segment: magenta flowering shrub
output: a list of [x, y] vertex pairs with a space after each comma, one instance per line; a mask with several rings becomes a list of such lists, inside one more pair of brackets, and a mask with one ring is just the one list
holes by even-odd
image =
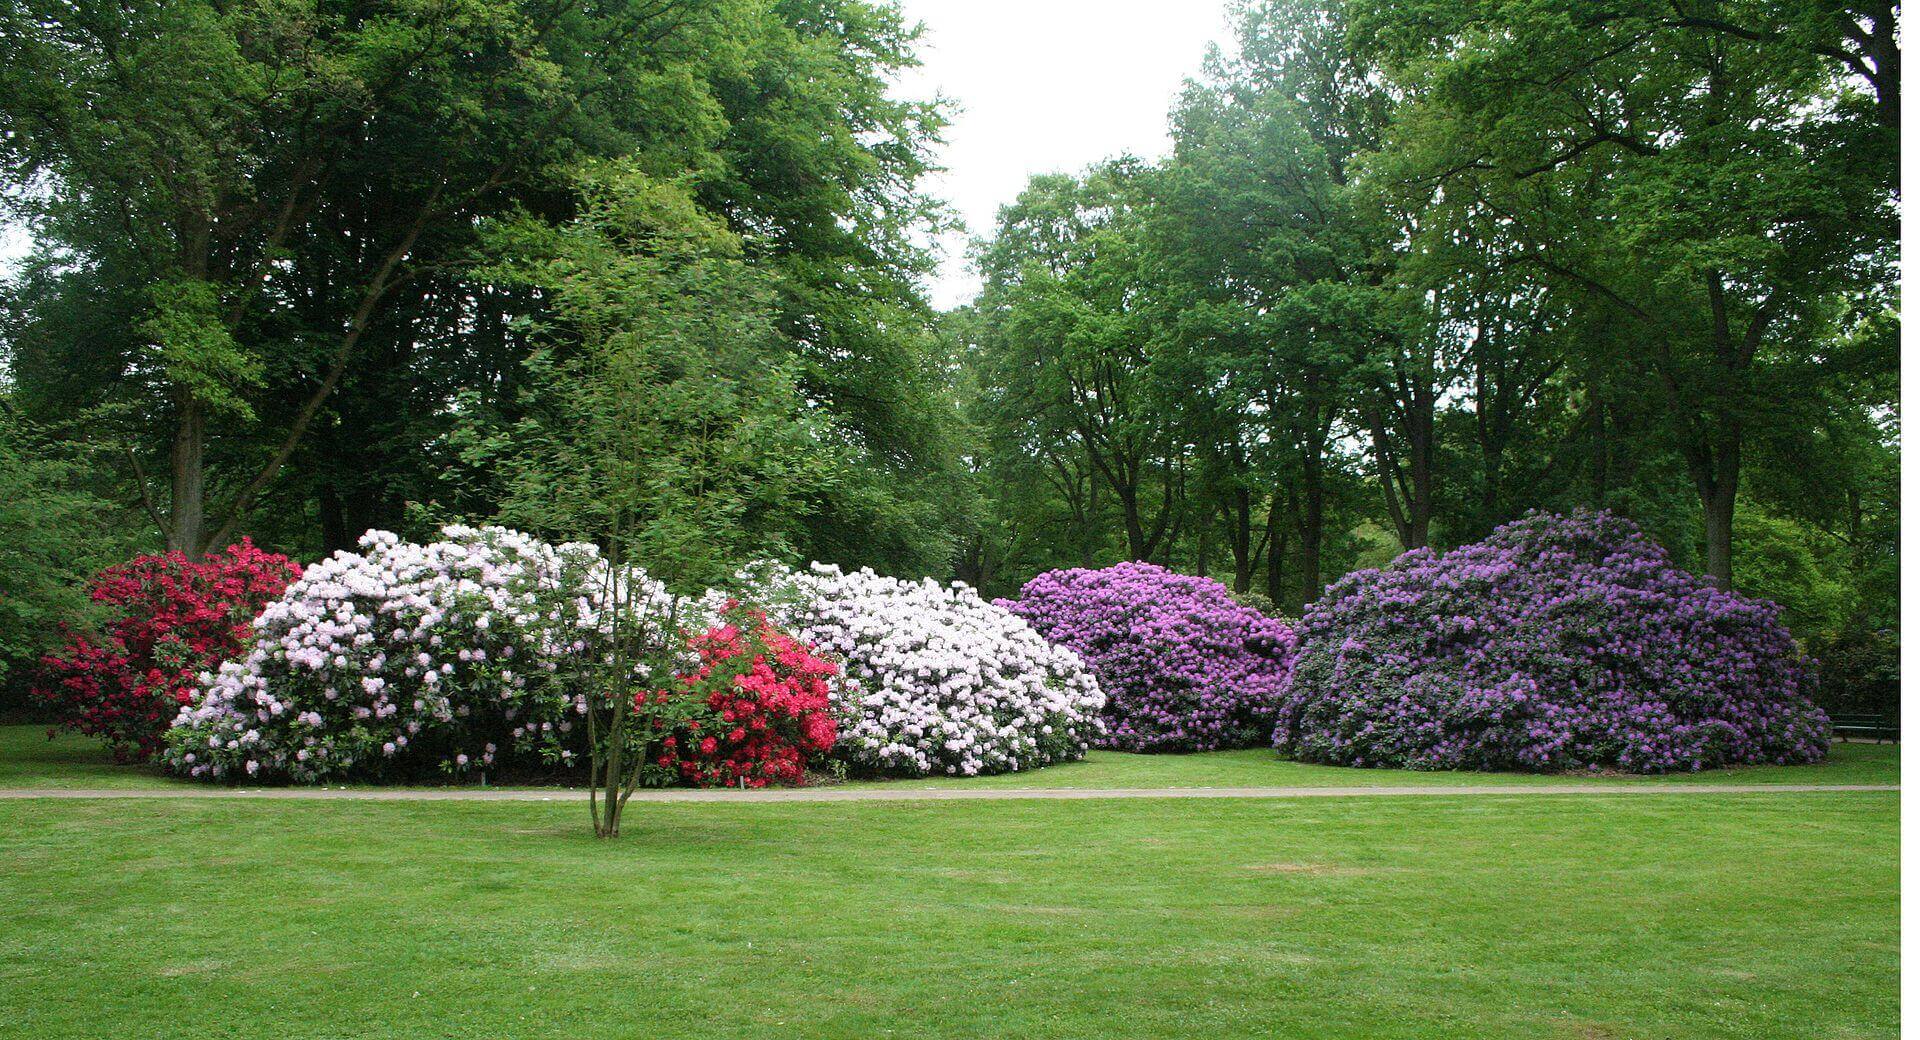
[[1781, 622], [1776, 605], [1724, 591], [1678, 568], [1629, 521], [1602, 512], [1530, 515], [1478, 542], [1441, 555], [1425, 549], [1407, 553], [1383, 569], [1354, 572], [1331, 586], [1298, 625], [1299, 649], [1273, 741], [1282, 754], [1305, 761], [1353, 766], [1440, 769], [1555, 771], [1579, 768], [1658, 773], [1753, 763], [1803, 763], [1823, 758], [1831, 735], [1828, 719], [1810, 701], [1813, 671]]
[[1138, 752], [1202, 751], [1259, 745], [1270, 737], [1288, 673], [1295, 638], [1288, 625], [1235, 601], [1226, 587], [1211, 579], [1180, 574], [1150, 563], [1129, 562], [1102, 569], [1069, 569], [1046, 572], [1026, 583], [1017, 599], [998, 601], [1051, 641], [1075, 651], [1093, 671], [1108, 699], [1103, 714], [1109, 728], [1103, 746]]

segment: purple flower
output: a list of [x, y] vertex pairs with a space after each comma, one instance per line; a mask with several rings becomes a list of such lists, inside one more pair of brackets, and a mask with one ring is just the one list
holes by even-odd
[[1108, 725], [1104, 746], [1130, 751], [1200, 751], [1259, 745], [1270, 734], [1289, 669], [1294, 640], [1290, 627], [1234, 600], [1223, 585], [1211, 579], [1180, 574], [1149, 563], [1129, 562], [1098, 570], [1074, 569], [1046, 572], [1026, 583], [1017, 599], [999, 601], [1051, 641], [1075, 651], [1094, 672], [1108, 700], [1102, 714]]
[[1815, 671], [1780, 621], [1776, 605], [1723, 591], [1678, 568], [1628, 520], [1585, 510], [1566, 516], [1536, 513], [1500, 529], [1485, 541], [1448, 552], [1411, 551], [1383, 569], [1358, 571], [1331, 585], [1298, 626], [1299, 647], [1272, 740], [1281, 753], [1301, 760], [1353, 766], [1532, 771], [1602, 768], [1654, 773], [1768, 762], [1810, 762], [1824, 757], [1830, 737], [1829, 720], [1808, 700]]

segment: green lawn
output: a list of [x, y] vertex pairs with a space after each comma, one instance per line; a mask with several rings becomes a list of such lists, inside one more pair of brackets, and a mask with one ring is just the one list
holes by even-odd
[[0, 803], [1, 1035], [23, 1037], [676, 1037], [1238, 1037], [1363, 1038], [1894, 1037], [1898, 1022], [1898, 796], [1886, 793], [1700, 795], [1683, 799], [1428, 799], [637, 805], [617, 843], [589, 838], [583, 806], [534, 803], [339, 803], [24, 801]]
[[[1899, 784], [1899, 749], [1896, 744], [1836, 744], [1829, 761], [1815, 766], [1742, 768], [1663, 777], [1449, 773], [1425, 773], [1397, 770], [1361, 770], [1286, 762], [1260, 749], [1189, 755], [1151, 756], [1096, 751], [1086, 762], [1061, 764], [1034, 772], [965, 779], [944, 778], [885, 782], [891, 785], [926, 786], [1093, 788], [1172, 787], [1480, 785], [1501, 784], [1578, 784], [1632, 782], [1687, 784], [1765, 783]], [[0, 788], [122, 788], [168, 786], [180, 783], [149, 767], [116, 765], [94, 742], [67, 734], [49, 742], [44, 726], [0, 726]]]
[[1828, 761], [1814, 766], [1737, 768], [1655, 777], [1620, 774], [1595, 775], [1447, 772], [1426, 772], [1313, 765], [1281, 760], [1271, 750], [1255, 749], [1185, 755], [1143, 755], [1096, 751], [1084, 762], [1062, 764], [1025, 774], [1003, 774], [982, 778], [888, 781], [890, 785], [946, 787], [965, 786], [1075, 788], [1435, 786], [1537, 785], [1572, 786], [1628, 782], [1662, 784], [1899, 784], [1898, 745], [1836, 744]]

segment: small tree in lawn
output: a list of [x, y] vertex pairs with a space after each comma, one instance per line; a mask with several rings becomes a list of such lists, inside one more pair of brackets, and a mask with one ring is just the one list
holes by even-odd
[[686, 698], [635, 696], [642, 691], [667, 689], [707, 619], [700, 595], [749, 559], [782, 554], [809, 492], [824, 484], [835, 456], [798, 395], [789, 359], [769, 317], [766, 290], [740, 257], [740, 242], [682, 189], [627, 168], [600, 166], [582, 172], [579, 217], [557, 230], [532, 222], [501, 226], [494, 237], [502, 255], [521, 257], [502, 273], [539, 290], [548, 306], [528, 323], [539, 348], [530, 360], [526, 416], [510, 427], [485, 428], [480, 411], [466, 433], [468, 460], [501, 475], [503, 510], [510, 519], [551, 535], [593, 540], [605, 547], [609, 653], [562, 677], [577, 684], [590, 739], [595, 834], [617, 837], [625, 802], [658, 766], [652, 751], [688, 711]]

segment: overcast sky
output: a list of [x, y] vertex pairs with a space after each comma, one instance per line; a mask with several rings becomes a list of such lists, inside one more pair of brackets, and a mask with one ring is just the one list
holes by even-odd
[[[1103, 158], [1122, 153], [1158, 158], [1167, 149], [1166, 116], [1184, 78], [1197, 73], [1208, 44], [1227, 40], [1223, 0], [901, 0], [907, 16], [927, 27], [919, 49], [924, 65], [904, 78], [900, 89], [909, 96], [945, 95], [958, 108], [941, 154], [946, 171], [929, 184], [931, 192], [952, 204], [975, 236], [990, 232], [998, 206], [1011, 201], [1033, 173], [1077, 171]], [[965, 266], [965, 236], [947, 240], [944, 264], [932, 287], [934, 303], [943, 309], [972, 299], [979, 282]]]

